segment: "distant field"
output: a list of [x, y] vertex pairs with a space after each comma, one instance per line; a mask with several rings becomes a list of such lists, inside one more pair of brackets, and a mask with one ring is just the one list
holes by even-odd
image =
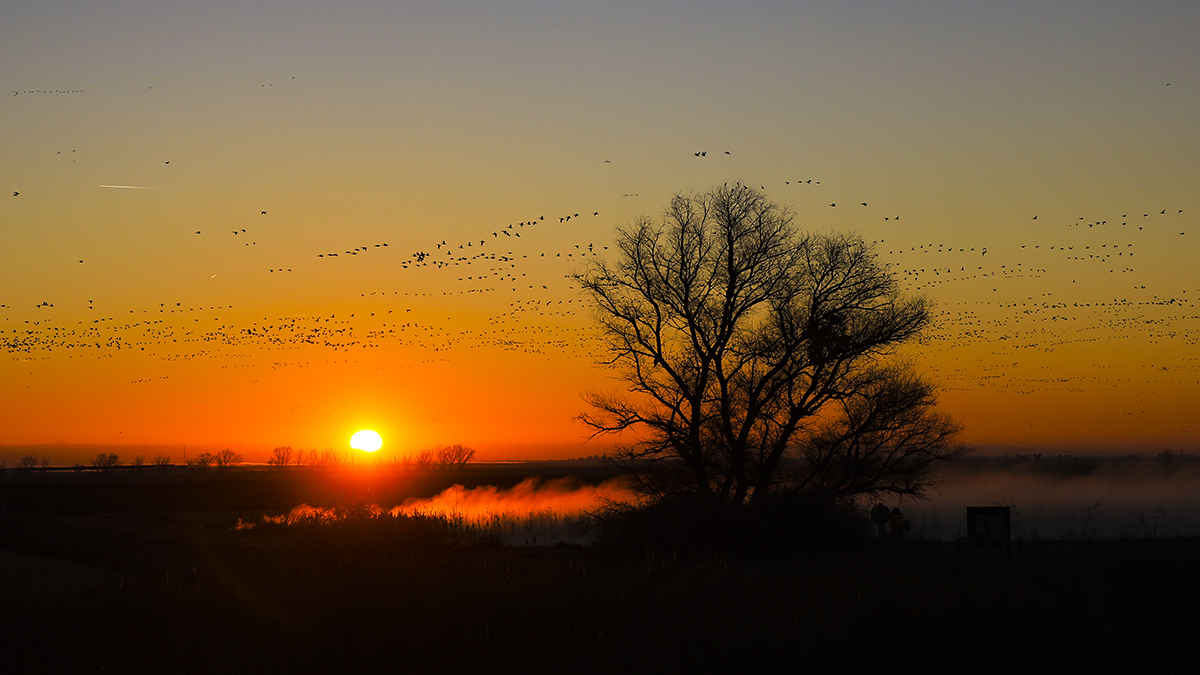
[[315, 506], [332, 506], [345, 503], [366, 502], [394, 505], [413, 497], [430, 497], [455, 484], [470, 488], [485, 485], [511, 487], [528, 478], [550, 479], [571, 476], [584, 483], [597, 484], [618, 474], [614, 468], [598, 462], [559, 462], [483, 463], [465, 465], [460, 469], [418, 471], [401, 469], [354, 468], [326, 470], [290, 467], [280, 472], [266, 467], [236, 467], [223, 472], [212, 469], [198, 471], [178, 466], [165, 469], [124, 467], [110, 471], [19, 471], [9, 468], [0, 482], [0, 509], [46, 513], [143, 513], [196, 511], [245, 511], [249, 513], [286, 510], [303, 503]]
[[[0, 495], [0, 631], [13, 672], [556, 672], [774, 672], [799, 668], [816, 672], [862, 672], [908, 664], [935, 671], [996, 672], [1017, 669], [1052, 672], [1130, 668], [1168, 673], [1193, 658], [1188, 648], [1200, 625], [1191, 605], [1200, 594], [1200, 539], [1162, 536], [1109, 540], [1022, 541], [1007, 552], [934, 541], [882, 542], [867, 538], [843, 549], [766, 559], [731, 556], [697, 559], [595, 546], [512, 547], [497, 539], [466, 540], [448, 518], [374, 518], [364, 506], [431, 497], [451, 485], [515, 487], [532, 474], [545, 482], [580, 473], [564, 485], [598, 485], [613, 475], [602, 465], [481, 465], [443, 472], [288, 471], [56, 473], [4, 477]], [[287, 513], [299, 503], [338, 509], [340, 520], [272, 526], [260, 517]], [[1039, 481], [1066, 472], [1033, 470]]]

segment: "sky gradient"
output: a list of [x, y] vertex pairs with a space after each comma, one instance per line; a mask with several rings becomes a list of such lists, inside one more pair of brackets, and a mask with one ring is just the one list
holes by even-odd
[[1193, 3], [672, 2], [344, 3], [11, 2], [0, 5], [0, 376], [0, 446], [56, 442], [236, 447], [257, 462], [275, 445], [343, 449], [358, 428], [376, 428], [389, 452], [403, 454], [439, 444], [469, 444], [484, 459], [583, 456], [604, 450], [584, 441], [581, 392], [620, 386], [601, 368], [589, 311], [568, 277], [590, 256], [607, 256], [615, 227], [663, 210], [671, 195], [742, 180], [794, 211], [802, 230], [861, 232], [909, 290], [936, 301], [939, 323], [906, 355], [943, 386], [940, 406], [964, 424], [967, 442], [1093, 452], [1199, 451], [1200, 342], [1200, 5]]

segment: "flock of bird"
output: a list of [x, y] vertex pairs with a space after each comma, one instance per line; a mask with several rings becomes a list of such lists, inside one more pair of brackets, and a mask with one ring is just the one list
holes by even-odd
[[64, 87], [54, 87], [56, 88], [17, 90], [13, 90], [13, 96], [24, 95], [53, 95], [76, 94], [84, 93], [84, 89], [68, 89]]
[[[406, 254], [386, 241], [320, 248], [303, 259], [281, 259], [263, 273], [355, 276], [355, 264], [385, 264], [392, 271], [393, 287], [362, 291], [345, 305], [353, 310], [280, 318], [252, 317], [230, 305], [188, 306], [176, 301], [118, 310], [106, 301], [99, 319], [95, 300], [40, 299], [29, 318], [8, 303], [0, 304], [0, 350], [21, 361], [55, 358], [110, 358], [119, 353], [137, 353], [166, 362], [210, 359], [226, 368], [279, 369], [305, 367], [380, 350], [406, 356], [389, 361], [395, 367], [445, 363], [461, 350], [492, 349], [552, 360], [568, 358], [597, 362], [605, 357], [588, 306], [571, 279], [582, 260], [607, 254], [611, 225], [593, 208], [528, 217], [503, 224], [456, 228], [457, 237], [431, 235], [426, 244]], [[919, 352], [949, 391], [981, 388], [1025, 394], [1041, 391], [1072, 391], [1106, 382], [1104, 372], [1057, 374], [1018, 368], [1012, 361], [1024, 354], [1118, 342], [1200, 346], [1195, 297], [1200, 288], [1161, 288], [1142, 266], [1147, 253], [1163, 247], [1163, 234], [1186, 238], [1188, 217], [1179, 206], [1063, 221], [1032, 214], [1036, 229], [1024, 243], [991, 242], [986, 234], [967, 229], [933, 240], [920, 236], [921, 214], [878, 214], [874, 199], [822, 202], [842, 212], [848, 203], [864, 231], [880, 235], [873, 242], [875, 253], [906, 293], [924, 294], [939, 303], [935, 325], [919, 342]], [[1166, 358], [1168, 370], [1155, 370], [1155, 377], [1196, 378], [1200, 364]], [[296, 351], [296, 358], [274, 359], [270, 364], [229, 362], [233, 355], [286, 351]], [[259, 244], [253, 227], [214, 229], [248, 247]], [[129, 383], [148, 386], [169, 379], [169, 374], [140, 374]], [[822, 186], [820, 179], [774, 181], [775, 187]], [[457, 307], [469, 308], [475, 323], [457, 317]], [[257, 216], [269, 225], [268, 209], [257, 209]], [[769, 193], [767, 181], [755, 184]]]

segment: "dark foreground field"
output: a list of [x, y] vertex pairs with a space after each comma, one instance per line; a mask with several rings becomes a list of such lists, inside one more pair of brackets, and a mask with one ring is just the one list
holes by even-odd
[[[1006, 554], [941, 543], [877, 546], [869, 540], [842, 549], [775, 559], [683, 559], [605, 547], [536, 549], [454, 544], [444, 524], [434, 520], [352, 518], [329, 525], [232, 528], [239, 520], [285, 511], [298, 503], [347, 506], [398, 499], [403, 493], [427, 496], [454, 482], [514, 484], [530, 471], [523, 467], [471, 473], [393, 475], [268, 473], [29, 476], [0, 482], [0, 630], [5, 672], [804, 672], [933, 671], [1116, 672], [1135, 667], [1144, 672], [1192, 672], [1200, 595], [1200, 541], [1189, 539], [1024, 544]], [[540, 468], [546, 477], [562, 469]]]

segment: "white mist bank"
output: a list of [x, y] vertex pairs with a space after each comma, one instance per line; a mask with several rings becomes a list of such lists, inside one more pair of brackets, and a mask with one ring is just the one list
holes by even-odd
[[[1200, 536], [1200, 467], [1188, 466], [1169, 468], [1149, 463], [1110, 462], [1093, 466], [1090, 471], [1074, 473], [1065, 466], [1041, 468], [1033, 466], [952, 469], [941, 473], [939, 491], [931, 493], [929, 501], [906, 500], [898, 505], [912, 524], [912, 537], [948, 541], [966, 536], [966, 507], [971, 506], [1011, 506], [1013, 539], [1106, 539], [1186, 536]], [[883, 500], [892, 507], [894, 500]]]

